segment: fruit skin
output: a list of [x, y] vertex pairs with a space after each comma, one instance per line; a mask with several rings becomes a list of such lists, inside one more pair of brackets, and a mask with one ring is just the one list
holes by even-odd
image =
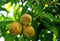
[[10, 24], [10, 26], [9, 30], [11, 34], [16, 35], [22, 32], [22, 25], [18, 22], [14, 22]]
[[31, 26], [24, 26], [23, 30], [23, 34], [28, 37], [33, 37], [35, 35], [35, 31], [33, 27]]
[[30, 24], [32, 20], [32, 16], [28, 14], [23, 14], [20, 19], [20, 23], [25, 25], [29, 25]]

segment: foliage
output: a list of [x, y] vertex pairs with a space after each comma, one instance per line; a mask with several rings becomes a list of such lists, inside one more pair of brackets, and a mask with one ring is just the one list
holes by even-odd
[[[58, 38], [58, 41], [60, 41], [60, 27], [59, 29], [60, 25], [60, 1], [58, 0], [0, 0], [0, 16], [1, 14], [0, 19], [0, 37], [3, 36], [4, 36], [5, 40], [6, 41], [15, 41], [13, 40], [18, 41], [30, 41], [28, 40], [36, 41], [40, 39], [40, 40], [45, 41], [56, 41]], [[15, 21], [21, 22], [20, 21], [21, 14], [22, 16], [24, 14], [27, 13], [31, 15], [32, 17], [32, 21], [31, 25], [34, 27], [35, 31], [36, 32], [34, 37], [30, 38], [25, 37], [23, 34], [20, 34], [16, 36], [13, 35], [13, 37], [10, 33], [9, 35], [9, 27], [10, 23], [14, 22]], [[6, 16], [4, 15], [5, 13], [4, 14], [2, 13], [1, 12], [1, 11], [5, 11], [6, 12]], [[6, 5], [7, 4], [9, 5]], [[24, 4], [25, 4], [25, 5], [24, 6]], [[7, 7], [4, 7], [5, 6]], [[19, 37], [18, 38], [18, 36], [19, 36]], [[47, 40], [47, 38], [48, 38], [48, 39]]]

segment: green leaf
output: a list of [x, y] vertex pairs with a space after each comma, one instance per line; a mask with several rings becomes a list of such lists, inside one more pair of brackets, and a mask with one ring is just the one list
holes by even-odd
[[47, 18], [52, 22], [60, 23], [60, 19], [54, 18], [54, 16], [50, 13], [41, 13], [41, 12], [38, 14], [36, 14], [44, 18]]
[[43, 9], [43, 5], [41, 3], [38, 5], [36, 4], [32, 5], [32, 8], [34, 13], [38, 13], [39, 14]]
[[11, 0], [0, 0], [0, 5], [3, 5], [9, 2]]
[[23, 36], [22, 34], [19, 38], [19, 41], [21, 41], [23, 37]]
[[60, 23], [60, 19], [54, 18], [53, 20], [55, 21], [53, 22]]
[[34, 0], [30, 1], [32, 0], [29, 0], [26, 4], [27, 7], [30, 7], [32, 4]]
[[54, 16], [50, 13], [45, 13], [39, 12], [39, 15], [37, 12], [37, 15], [42, 17], [43, 18], [48, 18], [52, 23], [54, 19]]
[[6, 9], [0, 6], [0, 11], [4, 11], [8, 12]]
[[48, 22], [44, 21], [44, 25], [49, 29], [51, 30], [49, 31], [51, 31], [55, 34], [57, 35], [58, 34], [58, 30], [57, 27], [56, 27], [52, 24], [51, 26]]
[[6, 35], [5, 37], [5, 41], [14, 41], [15, 37], [11, 35]]
[[23, 8], [21, 13], [24, 14], [27, 10], [28, 7], [31, 7], [34, 0], [30, 1], [32, 0], [29, 0]]
[[38, 5], [40, 4], [39, 0], [35, 0]]
[[52, 1], [50, 0], [42, 0], [43, 3], [46, 3]]
[[2, 34], [1, 28], [0, 29], [0, 38]]

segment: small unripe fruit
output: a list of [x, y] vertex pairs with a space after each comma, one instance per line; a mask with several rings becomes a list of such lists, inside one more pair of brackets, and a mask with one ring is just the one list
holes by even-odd
[[9, 30], [11, 34], [16, 35], [20, 33], [21, 33], [22, 29], [22, 25], [18, 22], [15, 22], [11, 23]]
[[33, 37], [35, 35], [35, 31], [33, 27], [31, 26], [24, 26], [23, 30], [23, 34], [28, 37]]
[[30, 24], [32, 20], [32, 16], [28, 14], [23, 14], [20, 19], [20, 23], [25, 25], [29, 25]]

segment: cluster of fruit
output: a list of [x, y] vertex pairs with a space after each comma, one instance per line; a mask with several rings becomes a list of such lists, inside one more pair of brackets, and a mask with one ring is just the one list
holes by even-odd
[[10, 24], [10, 26], [9, 30], [11, 34], [16, 35], [21, 33], [22, 31], [23, 35], [24, 35], [28, 37], [33, 37], [35, 34], [35, 30], [34, 29], [30, 24], [32, 21], [32, 16], [28, 14], [23, 14], [20, 19], [20, 23], [18, 22], [14, 22]]

